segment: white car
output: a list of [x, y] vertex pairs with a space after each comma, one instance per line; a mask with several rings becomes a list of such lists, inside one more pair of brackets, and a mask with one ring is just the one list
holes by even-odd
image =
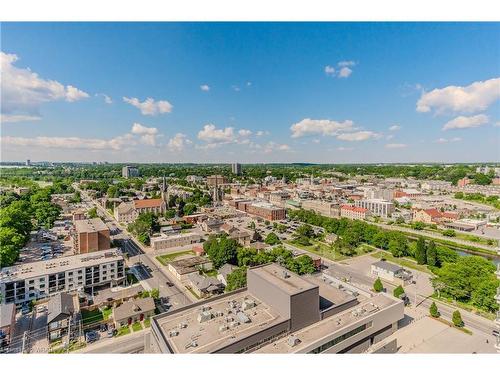
[[45, 305], [39, 305], [36, 310], [38, 312], [36, 313], [41, 313], [45, 312], [46, 308]]

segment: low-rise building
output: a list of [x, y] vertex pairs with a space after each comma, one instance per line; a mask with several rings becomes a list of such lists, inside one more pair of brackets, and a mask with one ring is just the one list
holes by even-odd
[[223, 285], [227, 285], [227, 276], [233, 272], [237, 267], [233, 265], [227, 263], [218, 269], [217, 279], [222, 282]]
[[44, 261], [34, 262], [3, 268], [0, 273], [0, 290], [3, 304], [10, 303], [20, 304], [28, 301], [46, 298], [57, 293], [75, 291], [81, 289], [92, 290], [92, 288], [106, 285], [113, 286], [120, 284], [125, 280], [124, 263], [123, 257], [118, 249], [111, 249], [87, 254], [82, 254]]
[[278, 207], [266, 202], [257, 202], [251, 203], [246, 205], [244, 210], [249, 214], [258, 216], [270, 221], [282, 220], [286, 218], [286, 211], [284, 208]]
[[168, 249], [168, 248], [185, 246], [201, 242], [202, 236], [197, 233], [180, 233], [178, 234], [168, 235], [162, 234], [155, 237], [151, 237], [150, 242], [150, 246], [155, 250], [159, 250]]
[[113, 320], [116, 327], [120, 327], [125, 326], [148, 319], [154, 315], [155, 307], [154, 299], [150, 297], [145, 298], [141, 298], [133, 299], [127, 301], [123, 303], [119, 306], [113, 309]]
[[375, 277], [379, 277], [384, 280], [391, 281], [401, 280], [406, 281], [410, 280], [412, 277], [411, 273], [400, 266], [396, 264], [391, 263], [384, 260], [381, 260], [376, 262], [371, 265], [371, 274]]
[[303, 200], [302, 203], [302, 208], [306, 210], [311, 210], [321, 215], [328, 217], [336, 218], [340, 216], [340, 207], [338, 203], [334, 203], [325, 201], [313, 200]]
[[70, 324], [75, 323], [74, 319], [76, 319], [76, 314], [79, 310], [77, 297], [68, 293], [62, 292], [50, 298], [48, 302], [47, 327], [47, 333], [49, 341], [59, 340], [68, 334]]
[[340, 216], [344, 218], [347, 218], [353, 220], [362, 220], [366, 219], [369, 215], [369, 211], [365, 208], [348, 205], [342, 205], [340, 208]]
[[394, 211], [394, 205], [392, 202], [382, 199], [363, 199], [355, 202], [355, 206], [364, 208], [370, 211], [371, 215], [386, 218], [390, 217]]
[[14, 329], [15, 325], [16, 307], [14, 303], [10, 303], [6, 304], [0, 305], [0, 349], [9, 345]]
[[201, 270], [209, 271], [213, 268], [211, 261], [207, 258], [199, 256], [194, 256], [185, 258], [173, 261], [168, 264], [168, 269], [177, 280], [182, 281], [186, 281], [190, 274], [197, 273]]
[[193, 292], [201, 298], [205, 298], [214, 295], [222, 293], [224, 290], [224, 285], [219, 279], [212, 277], [203, 276], [198, 273], [191, 273], [188, 277], [190, 287]]

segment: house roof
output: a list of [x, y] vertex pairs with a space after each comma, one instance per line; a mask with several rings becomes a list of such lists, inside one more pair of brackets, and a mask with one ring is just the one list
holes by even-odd
[[191, 282], [196, 285], [196, 287], [200, 290], [206, 290], [210, 292], [213, 291], [220, 289], [222, 285], [221, 281], [213, 277], [207, 277], [197, 274], [199, 273], [193, 273], [195, 274], [190, 274], [188, 277]]
[[136, 209], [139, 208], [148, 208], [159, 207], [163, 204], [163, 200], [161, 199], [145, 199], [141, 200], [134, 200], [134, 206]]
[[10, 304], [6, 304], [0, 305], [0, 327], [10, 326], [12, 322], [12, 317], [14, 313], [15, 315], [15, 304], [13, 303], [8, 303]]
[[364, 213], [368, 212], [368, 210], [364, 208], [360, 207], [358, 207], [347, 205], [342, 205], [341, 208], [341, 210], [346, 210], [354, 212]]
[[127, 301], [115, 308], [113, 314], [114, 320], [120, 320], [125, 319], [138, 314], [153, 311], [155, 308], [155, 304], [153, 298], [148, 297], [146, 298], [141, 298]]
[[69, 316], [75, 312], [75, 307], [73, 297], [71, 294], [63, 292], [50, 298], [48, 305], [48, 317], [47, 322], [49, 323], [62, 314]]
[[127, 213], [134, 209], [135, 207], [134, 203], [132, 202], [123, 202], [119, 204], [116, 209], [117, 209], [119, 213]]
[[228, 274], [232, 273], [237, 267], [233, 265], [226, 263], [218, 270], [218, 273], [224, 277], [225, 278], [226, 278]]

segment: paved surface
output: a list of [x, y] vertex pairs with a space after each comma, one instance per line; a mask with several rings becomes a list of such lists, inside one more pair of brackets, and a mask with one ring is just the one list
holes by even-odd
[[144, 351], [144, 337], [145, 333], [149, 332], [149, 328], [140, 331], [131, 333], [124, 336], [96, 342], [80, 350], [73, 352], [74, 353], [139, 353]]

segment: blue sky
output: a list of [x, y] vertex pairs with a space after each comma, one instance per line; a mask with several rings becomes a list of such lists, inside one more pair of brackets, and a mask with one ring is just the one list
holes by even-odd
[[2, 160], [42, 160], [142, 162], [309, 162], [332, 163], [359, 162], [439, 162], [500, 161], [500, 46], [500, 24], [473, 23], [149, 23], [1, 23], [2, 76]]

